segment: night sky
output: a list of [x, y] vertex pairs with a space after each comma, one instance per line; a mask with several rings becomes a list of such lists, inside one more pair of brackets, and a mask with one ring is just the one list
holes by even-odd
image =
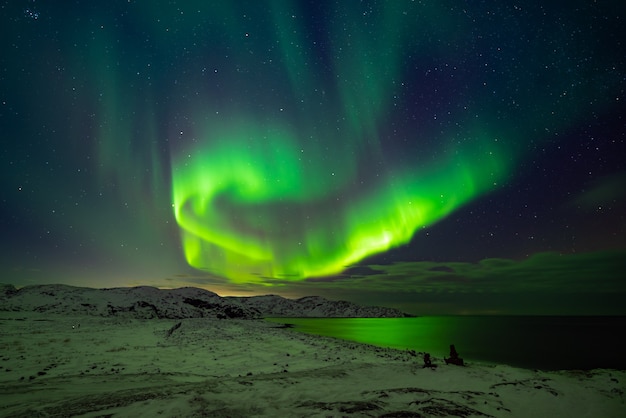
[[313, 295], [395, 307], [417, 314], [626, 314], [626, 46], [626, 6], [623, 1], [542, 2], [460, 1], [74, 1], [12, 0], [0, 3], [0, 281], [17, 285], [59, 283], [95, 287], [148, 285], [162, 287], [198, 286], [226, 295], [279, 294], [290, 297]]

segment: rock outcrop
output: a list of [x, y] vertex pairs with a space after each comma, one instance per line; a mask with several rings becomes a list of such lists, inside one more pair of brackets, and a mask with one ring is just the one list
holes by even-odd
[[297, 299], [289, 299], [275, 295], [266, 295], [241, 298], [229, 297], [224, 299], [229, 299], [232, 303], [247, 308], [257, 310], [267, 317], [317, 317], [321, 318], [332, 317], [404, 317], [411, 316], [392, 308], [380, 307], [362, 306], [346, 301], [333, 301], [317, 296], [308, 296]]

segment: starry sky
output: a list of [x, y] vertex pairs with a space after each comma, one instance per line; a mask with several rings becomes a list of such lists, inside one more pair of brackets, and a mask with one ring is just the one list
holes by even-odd
[[620, 1], [572, 1], [565, 7], [539, 1], [288, 1], [71, 1], [14, 0], [0, 2], [0, 281], [17, 285], [59, 283], [95, 287], [148, 285], [162, 287], [198, 286], [226, 295], [278, 294], [289, 297], [313, 295], [395, 307], [417, 314], [626, 314], [626, 162], [626, 47], [626, 6]]

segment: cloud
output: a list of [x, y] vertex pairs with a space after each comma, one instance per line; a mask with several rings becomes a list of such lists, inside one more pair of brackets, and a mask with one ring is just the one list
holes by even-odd
[[461, 313], [492, 314], [626, 314], [622, 299], [626, 294], [626, 281], [622, 279], [626, 266], [626, 251], [600, 251], [591, 253], [567, 254], [543, 252], [521, 260], [490, 258], [474, 263], [464, 262], [405, 262], [382, 265], [357, 266], [346, 269], [343, 274], [322, 278], [315, 278], [302, 281], [276, 280], [263, 284], [234, 283], [209, 274], [181, 275], [170, 278], [167, 285], [192, 286], [202, 287], [222, 295], [254, 295], [274, 293], [294, 298], [310, 295], [317, 295], [336, 300], [342, 299], [364, 304], [390, 306], [417, 314], [457, 314]]
[[411, 310], [417, 314], [424, 309], [434, 309], [438, 313], [529, 313], [566, 314], [625, 313], [621, 300], [626, 294], [626, 281], [622, 279], [626, 266], [626, 251], [603, 251], [583, 254], [561, 254], [553, 252], [539, 253], [522, 260], [487, 258], [476, 263], [450, 263], [412, 262], [370, 266], [378, 274], [341, 276], [326, 282], [315, 281], [315, 288], [298, 286], [299, 290], [331, 295], [341, 295], [360, 302], [385, 304]]
[[402, 281], [394, 280], [401, 288], [419, 292], [426, 289], [445, 290], [452, 288], [473, 291], [504, 292], [514, 292], [536, 290], [556, 292], [587, 291], [591, 292], [606, 291], [626, 291], [626, 281], [621, 279], [626, 265], [626, 253], [621, 251], [605, 251], [600, 252], [577, 254], [561, 254], [553, 252], [538, 253], [524, 260], [496, 259], [485, 259], [477, 263], [443, 263], [436, 265], [430, 262], [403, 263], [386, 266], [373, 266], [379, 270], [386, 270], [381, 275], [371, 276], [360, 282], [375, 281], [390, 283], [384, 280], [383, 274], [396, 278], [402, 277]]
[[576, 196], [570, 204], [581, 210], [586, 212], [595, 211], [604, 207], [623, 206], [626, 202], [626, 172], [622, 172], [597, 180], [592, 183], [578, 195]]

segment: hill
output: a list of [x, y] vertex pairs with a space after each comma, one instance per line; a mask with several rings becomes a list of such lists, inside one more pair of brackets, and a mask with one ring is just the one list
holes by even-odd
[[317, 296], [310, 296], [297, 299], [289, 299], [275, 295], [247, 297], [221, 297], [215, 293], [200, 288], [188, 287], [173, 289], [161, 289], [147, 286], [120, 288], [98, 289], [57, 284], [28, 286], [18, 289], [9, 284], [2, 284], [0, 288], [0, 311], [31, 311], [43, 313], [82, 315], [88, 315], [104, 317], [113, 316], [125, 316], [137, 318], [170, 318], [174, 319], [207, 317], [220, 318], [237, 318], [250, 319], [266, 317], [405, 317], [409, 315], [394, 309], [381, 307], [367, 307], [344, 301], [333, 301]]

